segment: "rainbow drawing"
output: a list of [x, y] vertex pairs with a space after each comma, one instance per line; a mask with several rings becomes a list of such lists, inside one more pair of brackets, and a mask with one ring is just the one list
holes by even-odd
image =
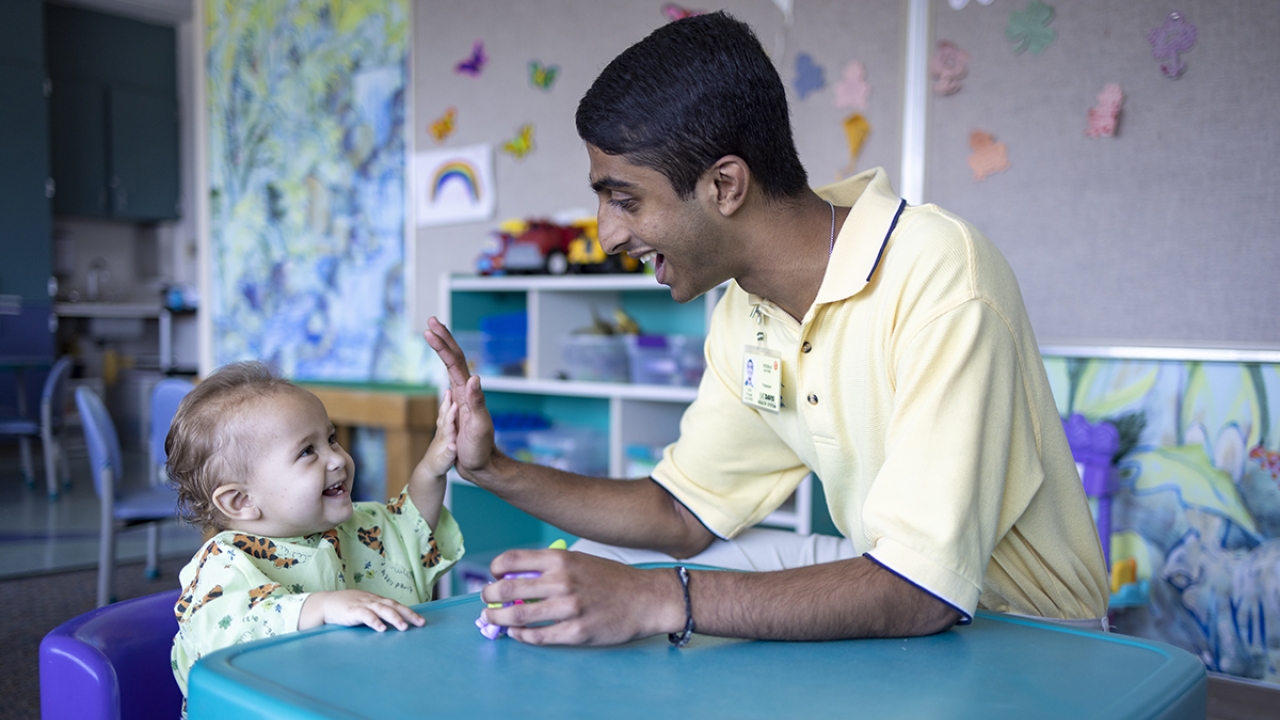
[[444, 185], [452, 180], [456, 180], [462, 183], [467, 191], [473, 203], [479, 203], [481, 195], [477, 169], [470, 163], [463, 160], [451, 160], [440, 165], [437, 169], [431, 185], [431, 198], [432, 202], [436, 201]]

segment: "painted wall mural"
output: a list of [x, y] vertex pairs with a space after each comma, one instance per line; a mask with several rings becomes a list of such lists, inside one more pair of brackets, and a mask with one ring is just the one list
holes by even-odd
[[1122, 632], [1164, 641], [1197, 654], [1210, 670], [1280, 684], [1280, 422], [1280, 365], [1252, 363], [1136, 361], [1046, 357], [1045, 362], [1062, 417], [1078, 412], [1092, 422], [1109, 421], [1117, 427], [1121, 439], [1112, 486], [1112, 568], [1129, 568], [1130, 576], [1113, 571], [1113, 623]]
[[210, 0], [205, 3], [209, 178], [211, 186], [213, 351], [216, 366], [248, 358], [275, 362], [286, 376], [303, 379], [396, 381], [414, 379], [422, 354], [410, 337], [405, 309], [405, 92], [410, 31], [408, 0]]

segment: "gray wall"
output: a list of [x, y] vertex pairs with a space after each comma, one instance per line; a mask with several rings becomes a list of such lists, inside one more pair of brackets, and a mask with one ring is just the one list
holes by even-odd
[[[1042, 342], [1089, 340], [1192, 345], [1280, 343], [1280, 243], [1276, 243], [1280, 208], [1280, 59], [1280, 6], [1272, 0], [1063, 0], [1053, 2], [1058, 40], [1040, 56], [1015, 55], [1003, 34], [1011, 10], [1025, 7], [1025, 0], [997, 0], [989, 8], [972, 3], [960, 12], [934, 2], [934, 37], [953, 41], [972, 55], [969, 76], [956, 96], [929, 98], [925, 198], [970, 219], [1002, 249], [1017, 273], [1037, 335]], [[1178, 81], [1162, 76], [1146, 36], [1176, 10], [1199, 29], [1195, 48], [1183, 56], [1188, 68]], [[981, 127], [1008, 145], [1011, 170], [977, 183], [967, 167], [969, 131]], [[1126, 95], [1116, 138], [1085, 138], [1086, 113], [1106, 83], [1118, 82]]]
[[[595, 197], [588, 187], [588, 157], [572, 123], [577, 103], [603, 67], [620, 52], [666, 22], [659, 0], [482, 0], [471, 3], [417, 0], [414, 7], [413, 109], [414, 143], [417, 150], [494, 143], [498, 203], [494, 221], [416, 229], [414, 328], [420, 330], [438, 306], [438, 279], [443, 272], [474, 273], [474, 259], [489, 234], [502, 219], [542, 216], [573, 208], [595, 211]], [[784, 15], [771, 0], [732, 0], [722, 3], [683, 2], [688, 8], [725, 9], [751, 25], [775, 59], [790, 95], [797, 144], [813, 184], [831, 183], [849, 160], [842, 122], [850, 111], [834, 107], [834, 86], [849, 61], [863, 62], [872, 91], [865, 114], [872, 127], [857, 169], [885, 166], [896, 181], [900, 166], [904, 5], [897, 1], [797, 0], [791, 27], [784, 30]], [[796, 53], [807, 52], [825, 69], [827, 86], [800, 100], [792, 88]], [[495, 149], [527, 121], [535, 124], [535, 151], [520, 161]], [[483, 39], [490, 61], [478, 79], [456, 73], [452, 69], [478, 39]], [[559, 78], [549, 93], [528, 84], [528, 61], [560, 65]], [[458, 108], [457, 129], [445, 142], [436, 144], [427, 127], [450, 106]]]
[[[1280, 345], [1277, 221], [1280, 217], [1279, 113], [1280, 109], [1280, 15], [1274, 0], [1057, 0], [1052, 25], [1059, 39], [1040, 56], [1014, 55], [1004, 33], [1011, 12], [1026, 7], [1026, 0], [999, 0], [954, 11], [944, 0], [931, 2], [932, 38], [952, 40], [971, 54], [970, 71], [959, 94], [929, 97], [924, 197], [971, 220], [1003, 250], [1018, 275], [1034, 326], [1042, 342], [1167, 343], [1186, 345]], [[536, 151], [521, 162], [496, 152], [497, 212], [493, 221], [416, 230], [414, 328], [421, 328], [438, 306], [438, 277], [445, 272], [470, 272], [475, 254], [499, 220], [594, 207], [585, 152], [572, 126], [575, 104], [607, 61], [665, 21], [658, 0], [481, 0], [467, 4], [416, 0], [413, 72], [414, 143], [418, 149], [503, 142], [524, 122], [534, 122]], [[900, 174], [906, 0], [795, 0], [794, 24], [784, 32], [783, 15], [771, 0], [732, 0], [722, 5], [688, 2], [692, 8], [723, 7], [751, 24], [774, 55], [792, 98], [793, 120], [800, 152], [815, 186], [832, 181], [848, 159], [841, 121], [849, 111], [833, 108], [833, 84], [851, 59], [865, 63], [873, 90], [866, 114], [873, 130], [857, 168], [885, 166], [896, 184]], [[1184, 76], [1175, 82], [1162, 77], [1145, 36], [1176, 9], [1200, 30]], [[1011, 170], [975, 183], [967, 165], [969, 131], [983, 128], [1008, 145]], [[1086, 113], [1106, 82], [1120, 83], [1126, 95], [1117, 138], [1087, 139], [1084, 134]], [[791, 88], [797, 52], [809, 52], [826, 70], [827, 87], [801, 101]], [[476, 39], [484, 39], [491, 62], [477, 80], [452, 72]], [[561, 66], [560, 78], [549, 94], [528, 85], [526, 64], [532, 59]], [[458, 130], [438, 146], [426, 129], [450, 105], [459, 108]]]

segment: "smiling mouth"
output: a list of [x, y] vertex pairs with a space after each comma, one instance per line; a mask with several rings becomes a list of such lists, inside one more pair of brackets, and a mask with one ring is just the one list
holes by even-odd
[[327, 497], [339, 497], [346, 494], [345, 481], [341, 481], [325, 488], [322, 494]]

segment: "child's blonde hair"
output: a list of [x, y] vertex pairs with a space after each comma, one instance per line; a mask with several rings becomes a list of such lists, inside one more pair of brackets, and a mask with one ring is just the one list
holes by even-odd
[[167, 474], [178, 495], [178, 512], [183, 519], [202, 528], [207, 536], [228, 529], [228, 520], [212, 502], [213, 492], [224, 484], [249, 475], [255, 446], [240, 430], [244, 412], [253, 401], [301, 389], [279, 376], [268, 364], [258, 361], [245, 361], [224, 366], [199, 383], [180, 403], [165, 442]]

